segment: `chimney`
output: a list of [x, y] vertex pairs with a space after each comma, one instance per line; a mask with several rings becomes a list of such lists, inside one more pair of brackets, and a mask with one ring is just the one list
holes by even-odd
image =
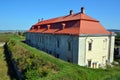
[[73, 10], [70, 10], [70, 15], [74, 14], [73, 13]]
[[81, 13], [84, 13], [84, 7], [81, 7]]
[[41, 18], [41, 21], [45, 20], [43, 19], [45, 18]]
[[38, 22], [40, 22], [40, 19], [38, 19]]

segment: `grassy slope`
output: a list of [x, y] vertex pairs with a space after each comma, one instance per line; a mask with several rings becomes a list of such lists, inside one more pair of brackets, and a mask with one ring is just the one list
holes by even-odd
[[[25, 44], [24, 43], [20, 42], [18, 37], [14, 37], [13, 40], [16, 41], [17, 45], [23, 48], [28, 51], [32, 54], [35, 54], [40, 56], [42, 60], [49, 61], [49, 63], [51, 63], [55, 65], [57, 66], [55, 67], [59, 68], [59, 71], [56, 73], [52, 74], [48, 74], [46, 77], [43, 77], [39, 80], [43, 80], [41, 79], [46, 80], [118, 80], [120, 79], [119, 74], [120, 76], [120, 66], [118, 67], [117, 67], [106, 69], [102, 70], [104, 69], [88, 69], [90, 68], [81, 67], [77, 65], [68, 63], [63, 61], [59, 59], [57, 59], [47, 54], [46, 53], [36, 49]], [[14, 46], [9, 46], [12, 47]]]
[[[10, 80], [9, 76], [8, 75], [8, 69], [7, 64], [5, 60], [4, 54], [4, 50], [3, 47], [0, 47], [0, 80]], [[7, 42], [10, 38], [12, 35], [13, 34], [6, 34], [0, 33], [0, 42]]]
[[0, 47], [0, 80], [10, 80], [9, 76], [8, 75], [8, 71], [7, 64], [5, 60], [5, 58], [3, 52], [4, 54], [4, 49]]

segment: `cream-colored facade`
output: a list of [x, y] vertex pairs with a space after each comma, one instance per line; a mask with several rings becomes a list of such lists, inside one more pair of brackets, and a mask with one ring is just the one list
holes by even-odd
[[[114, 36], [91, 36], [93, 37], [87, 36], [88, 37], [83, 36], [85, 37], [79, 37], [79, 43], [81, 42], [83, 43], [79, 44], [79, 51], [78, 64], [84, 66], [88, 66], [92, 68], [96, 68], [106, 66], [107, 63], [111, 63], [113, 62], [114, 48]], [[91, 47], [91, 50], [89, 50], [89, 47]]]

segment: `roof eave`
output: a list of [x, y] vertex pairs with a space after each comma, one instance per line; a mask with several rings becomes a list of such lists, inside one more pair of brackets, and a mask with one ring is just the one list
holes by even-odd
[[91, 37], [104, 36], [116, 36], [116, 34], [79, 34], [80, 37], [91, 36]]

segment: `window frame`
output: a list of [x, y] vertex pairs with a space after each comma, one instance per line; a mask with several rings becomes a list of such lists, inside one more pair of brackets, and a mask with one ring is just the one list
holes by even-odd
[[92, 60], [90, 60], [92, 59], [88, 60], [88, 67], [91, 67], [92, 63]]
[[92, 42], [89, 42], [88, 45], [88, 51], [92, 51]]
[[68, 41], [68, 51], [71, 51], [72, 50], [72, 46], [70, 41]]
[[58, 38], [57, 41], [57, 48], [60, 48], [60, 42]]

